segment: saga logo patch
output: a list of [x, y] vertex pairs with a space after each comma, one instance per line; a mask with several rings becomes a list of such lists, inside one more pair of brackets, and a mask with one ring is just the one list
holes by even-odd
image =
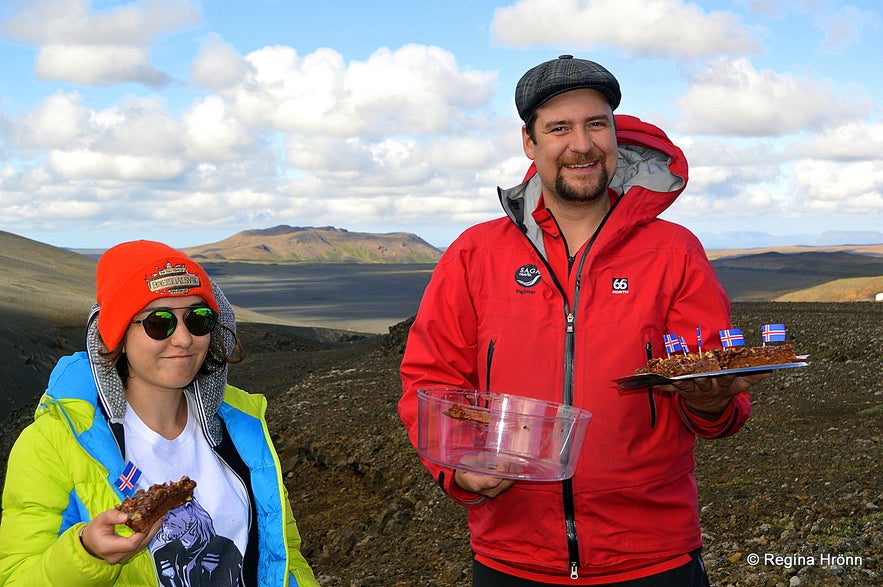
[[541, 282], [542, 276], [537, 266], [532, 264], [528, 264], [520, 267], [517, 270], [514, 277], [515, 281], [519, 286], [527, 288], [535, 286]]
[[628, 278], [622, 277], [613, 277], [612, 280], [612, 291], [611, 293], [619, 295], [620, 294], [629, 294], [629, 289]]

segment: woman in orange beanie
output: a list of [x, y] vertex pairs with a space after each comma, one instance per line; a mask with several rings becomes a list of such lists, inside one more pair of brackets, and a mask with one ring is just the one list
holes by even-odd
[[[96, 270], [97, 301], [87, 321], [87, 350], [61, 359], [52, 373], [33, 422], [22, 432], [9, 456], [0, 533], [0, 585], [140, 585], [319, 586], [300, 550], [300, 538], [265, 419], [266, 399], [227, 385], [227, 365], [242, 358], [231, 305], [202, 268], [185, 254], [161, 243], [141, 240], [120, 244], [103, 253]], [[133, 532], [126, 524], [128, 515], [114, 508], [125, 498], [152, 485], [177, 481], [184, 475], [197, 482], [192, 500], [168, 513], [145, 532]]]

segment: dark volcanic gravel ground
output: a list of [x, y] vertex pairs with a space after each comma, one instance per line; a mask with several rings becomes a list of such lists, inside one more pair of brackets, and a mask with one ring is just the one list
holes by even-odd
[[[880, 464], [883, 399], [883, 304], [735, 303], [733, 323], [744, 331], [748, 344], [760, 344], [760, 325], [784, 322], [798, 354], [811, 354], [810, 367], [780, 371], [753, 389], [754, 410], [747, 429], [728, 439], [699, 443], [696, 453], [707, 566], [715, 587], [834, 586], [867, 587], [883, 585], [883, 487]], [[305, 553], [324, 587], [469, 586], [470, 557], [464, 512], [435, 486], [408, 442], [396, 412], [400, 388], [397, 370], [407, 324], [395, 326], [389, 336], [334, 345], [302, 339], [285, 327], [245, 324], [239, 329], [251, 356], [231, 370], [231, 382], [248, 390], [265, 393], [270, 401], [268, 417], [284, 469], [294, 511], [303, 536]], [[0, 455], [6, 456], [9, 443], [33, 413], [29, 406], [7, 421], [0, 437]]]
[[[697, 456], [706, 562], [715, 587], [832, 586], [869, 587], [883, 584], [883, 488], [880, 464], [883, 402], [883, 304], [798, 304], [736, 303], [733, 323], [744, 331], [747, 344], [760, 344], [760, 325], [784, 322], [798, 354], [810, 354], [810, 367], [777, 372], [753, 390], [754, 407], [748, 430], [723, 440], [698, 443]], [[300, 353], [256, 353], [231, 376], [245, 387], [272, 394], [269, 417], [287, 476], [292, 503], [304, 538], [304, 549], [323, 585], [328, 587], [469, 585], [470, 555], [463, 511], [442, 494], [420, 464], [395, 413], [400, 390], [397, 370], [405, 329], [403, 324], [381, 343], [368, 341], [341, 349]]]

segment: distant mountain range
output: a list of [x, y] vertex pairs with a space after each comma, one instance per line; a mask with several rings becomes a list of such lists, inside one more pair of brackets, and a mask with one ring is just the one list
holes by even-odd
[[183, 249], [186, 253], [198, 261], [228, 261], [288, 263], [292, 262], [359, 263], [436, 263], [443, 252], [414, 234], [406, 233], [375, 234], [354, 232], [334, 227], [295, 227], [281, 225], [272, 228], [245, 230], [219, 242]]
[[706, 249], [736, 249], [765, 248], [798, 245], [803, 245], [816, 247], [821, 246], [844, 245], [863, 245], [883, 243], [883, 232], [875, 231], [827, 231], [817, 235], [806, 234], [774, 235], [763, 232], [740, 231], [717, 233], [699, 233], [698, 236]]
[[[791, 244], [762, 248], [731, 247], [714, 249], [707, 245], [708, 255], [726, 290], [733, 301], [848, 301], [873, 300], [883, 289], [883, 244], [796, 245]], [[444, 252], [411, 233], [376, 234], [355, 232], [333, 227], [295, 227], [282, 225], [265, 229], [245, 230], [219, 242], [183, 249], [192, 257], [212, 267], [218, 276], [228, 279], [236, 275], [250, 272], [249, 265], [333, 264], [344, 265], [406, 265], [433, 266]], [[31, 261], [48, 259], [48, 253], [35, 254], [30, 248], [38, 243], [0, 231], [2, 269], [7, 273], [19, 267], [30, 267]], [[883, 243], [883, 232], [864, 233], [826, 233], [815, 239], [855, 243], [875, 237]], [[53, 263], [60, 271], [72, 264], [81, 269], [74, 252], [58, 249], [66, 254], [53, 258]], [[35, 285], [47, 277], [46, 266], [31, 267], [32, 273], [22, 277], [20, 283]], [[759, 233], [729, 233], [727, 242], [744, 244]], [[102, 251], [77, 251], [95, 260]], [[90, 291], [92, 284], [87, 280], [81, 289]], [[69, 286], [66, 297], [72, 297]]]
[[[186, 248], [185, 252], [201, 261], [231, 261], [281, 263], [304, 262], [333, 263], [436, 263], [442, 254], [444, 249], [432, 245], [415, 234], [403, 232], [383, 234], [355, 232], [331, 226], [323, 227], [296, 227], [281, 225], [271, 228], [245, 230], [218, 242]], [[772, 251], [792, 253], [801, 252], [827, 252], [842, 251], [883, 257], [883, 231], [829, 231], [816, 235], [797, 234], [780, 236], [762, 232], [731, 232], [698, 234], [711, 260], [727, 256], [742, 256]], [[102, 249], [72, 249], [76, 252], [96, 258], [102, 254]]]

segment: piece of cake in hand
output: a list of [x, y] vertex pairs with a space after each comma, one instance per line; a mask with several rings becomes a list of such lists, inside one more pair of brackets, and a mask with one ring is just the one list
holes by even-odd
[[133, 531], [141, 533], [149, 530], [158, 519], [162, 518], [171, 510], [192, 500], [196, 482], [183, 475], [179, 481], [152, 485], [146, 490], [140, 489], [130, 497], [125, 499], [116, 509], [128, 514], [129, 518], [126, 523]]

